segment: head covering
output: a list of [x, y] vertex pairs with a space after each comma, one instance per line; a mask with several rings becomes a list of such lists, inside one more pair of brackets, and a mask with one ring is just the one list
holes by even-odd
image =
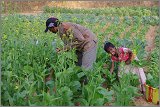
[[52, 18], [47, 19], [46, 23], [46, 27], [45, 32], [47, 32], [49, 28], [53, 27], [57, 27], [59, 24], [60, 23], [58, 19], [54, 17], [50, 17]]

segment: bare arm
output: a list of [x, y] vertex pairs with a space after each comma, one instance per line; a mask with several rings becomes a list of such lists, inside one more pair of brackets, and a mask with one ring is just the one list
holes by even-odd
[[126, 48], [123, 49], [124, 52], [129, 54], [129, 56], [128, 60], [125, 61], [125, 62], [127, 65], [131, 63], [132, 53], [132, 51], [130, 49]]
[[114, 67], [114, 62], [112, 60], [112, 63], [111, 67], [110, 72], [113, 73]]
[[127, 61], [126, 59], [126, 62], [124, 63], [129, 64], [131, 63], [132, 54], [132, 51], [130, 50], [127, 52], [129, 53], [129, 57]]

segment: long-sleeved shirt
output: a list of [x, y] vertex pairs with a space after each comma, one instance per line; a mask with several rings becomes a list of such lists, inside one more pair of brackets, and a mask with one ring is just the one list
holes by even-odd
[[97, 38], [95, 34], [88, 29], [78, 24], [73, 23], [69, 22], [63, 22], [63, 23], [59, 25], [59, 35], [63, 42], [64, 42], [65, 46], [66, 49], [75, 48], [79, 51], [82, 52], [86, 51], [91, 48], [95, 46], [97, 42]]

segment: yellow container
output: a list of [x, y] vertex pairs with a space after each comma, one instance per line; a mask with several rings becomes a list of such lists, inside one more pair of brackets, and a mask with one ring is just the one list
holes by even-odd
[[151, 103], [158, 104], [159, 102], [159, 92], [158, 88], [154, 88], [148, 85], [145, 85], [146, 93], [146, 100], [149, 102], [153, 102]]

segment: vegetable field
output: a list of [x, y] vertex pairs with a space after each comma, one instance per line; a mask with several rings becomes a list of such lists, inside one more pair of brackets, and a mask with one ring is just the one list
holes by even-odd
[[[66, 12], [60, 11], [48, 11], [54, 13], [45, 13], [35, 16], [28, 16], [16, 14], [4, 16], [2, 18], [2, 29], [3, 33], [2, 38], [2, 57], [1, 55], [2, 63], [2, 70], [1, 74], [2, 79], [1, 84], [1, 101], [2, 105], [7, 106], [72, 106], [76, 105], [87, 106], [99, 106], [110, 105], [114, 106], [116, 105], [123, 106], [134, 105], [134, 98], [142, 95], [139, 93], [138, 82], [138, 76], [131, 74], [126, 74], [117, 82], [115, 74], [111, 75], [109, 70], [111, 62], [110, 57], [103, 49], [104, 42], [108, 40], [112, 42], [117, 46], [124, 46], [132, 49], [134, 53], [136, 53], [140, 61], [132, 63], [133, 65], [148, 68], [146, 72], [149, 84], [158, 87], [159, 80], [158, 73], [159, 69], [158, 62], [159, 55], [158, 50], [159, 46], [158, 43], [159, 41], [158, 30], [156, 30], [155, 48], [151, 51], [150, 55], [145, 49], [147, 42], [145, 36], [151, 26], [158, 26], [159, 20], [157, 8], [155, 9], [145, 9], [149, 12], [135, 13], [139, 11], [132, 9], [127, 13], [134, 13], [132, 14], [120, 13], [122, 11], [115, 11], [120, 14], [113, 15], [115, 14], [102, 13], [98, 14], [96, 8], [90, 15], [89, 11], [85, 12], [81, 11]], [[53, 44], [53, 40], [56, 40], [56, 46], [63, 48], [63, 43], [57, 35], [52, 33], [44, 33], [46, 19], [51, 16], [55, 16], [65, 22], [72, 22], [80, 24], [92, 30], [98, 36], [98, 43], [97, 58], [93, 70], [86, 71], [75, 65], [76, 57], [75, 50], [74, 49], [67, 52], [63, 52], [57, 53]], [[88, 77], [88, 85], [80, 85], [80, 78], [85, 75]], [[54, 72], [51, 80], [45, 83], [45, 77], [53, 70]], [[147, 59], [148, 55], [150, 59]], [[119, 65], [123, 65], [123, 63]]]

